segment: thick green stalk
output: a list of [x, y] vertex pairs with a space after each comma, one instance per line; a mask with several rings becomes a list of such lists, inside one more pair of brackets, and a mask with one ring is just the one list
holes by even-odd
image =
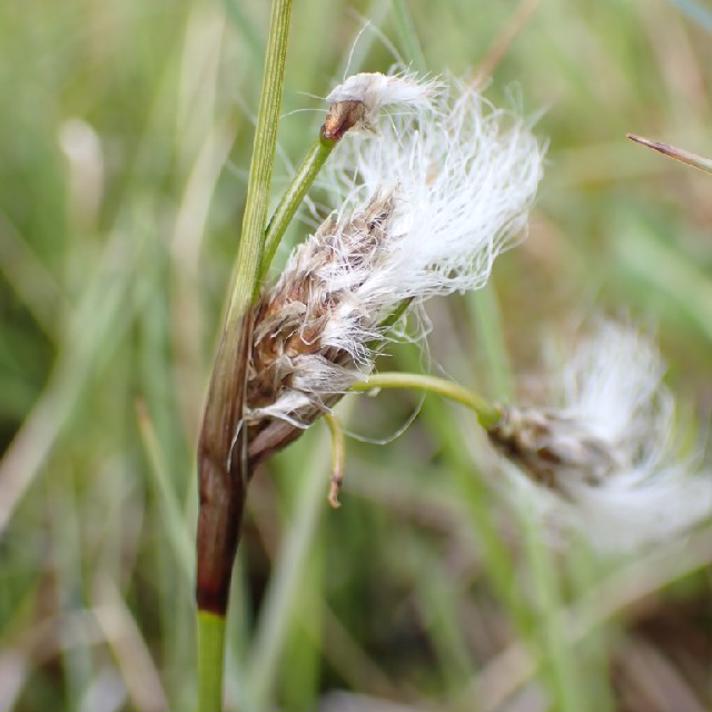
[[199, 686], [198, 695], [198, 712], [214, 712], [222, 708], [222, 695], [223, 663], [225, 636], [225, 617], [199, 610], [197, 618], [198, 656], [198, 682]]
[[229, 304], [226, 320], [226, 331], [230, 330], [242, 316], [254, 296], [258, 283], [257, 277], [264, 246], [264, 231], [267, 217], [281, 103], [289, 24], [292, 0], [274, 0], [273, 4], [263, 80], [254, 141], [240, 243], [234, 270]]
[[199, 608], [225, 614], [231, 569], [236, 546], [245, 485], [249, 478], [242, 455], [243, 439], [236, 437], [243, 410], [246, 365], [251, 337], [250, 308], [256, 289], [261, 258], [280, 108], [291, 0], [274, 0], [262, 87], [241, 237], [234, 270], [223, 331], [217, 351], [206, 404], [198, 451], [200, 482], [200, 507], [198, 531], [198, 572], [197, 595]]
[[265, 63], [241, 235], [228, 298], [225, 320], [213, 368], [198, 447], [199, 488], [200, 500], [197, 540], [197, 571], [196, 590], [199, 636], [199, 712], [220, 712], [224, 659], [224, 628], [232, 569], [238, 540], [243, 506], [250, 474], [244, 453], [245, 445], [244, 430], [239, 430], [244, 407], [246, 369], [251, 340], [251, 306], [257, 290], [276, 145], [292, 0], [273, 0]]
[[283, 236], [296, 211], [337, 142], [320, 136], [310, 149], [282, 198], [274, 213], [267, 228], [260, 272], [260, 279], [265, 277]]
[[367, 391], [380, 388], [411, 388], [431, 392], [466, 406], [475, 413], [482, 427], [489, 429], [499, 421], [501, 414], [499, 410], [477, 394], [453, 382], [437, 377], [413, 373], [385, 372], [372, 375], [367, 380], [358, 382], [351, 387], [352, 391]]

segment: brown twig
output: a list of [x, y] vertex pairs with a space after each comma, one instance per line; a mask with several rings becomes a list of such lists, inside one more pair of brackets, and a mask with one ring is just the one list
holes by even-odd
[[626, 137], [630, 140], [653, 150], [673, 159], [712, 175], [712, 160], [699, 155], [665, 143], [652, 140], [629, 132]]
[[343, 483], [344, 475], [345, 447], [343, 430], [338, 420], [334, 415], [327, 413], [324, 417], [326, 423], [329, 429], [331, 436], [332, 455], [331, 462], [332, 471], [330, 481], [330, 487], [328, 495], [328, 501], [332, 508], [336, 509], [340, 508], [339, 494]]

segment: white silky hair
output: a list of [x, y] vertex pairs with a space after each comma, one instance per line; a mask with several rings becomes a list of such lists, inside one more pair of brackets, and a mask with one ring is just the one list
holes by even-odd
[[[383, 117], [377, 135], [356, 135], [347, 138], [325, 168], [322, 184], [328, 187], [338, 208], [338, 222], [345, 225], [377, 196], [390, 197], [394, 204], [388, 238], [375, 265], [369, 265], [368, 274], [353, 275], [351, 268], [331, 275], [335, 284], [342, 280], [360, 285], [353, 291], [353, 305], [345, 304], [345, 312], [357, 306], [382, 319], [404, 300], [422, 301], [432, 296], [481, 288], [487, 282], [497, 255], [523, 237], [530, 208], [542, 176], [544, 149], [523, 120], [510, 112], [497, 109], [466, 83], [450, 78], [429, 91], [429, 102], [401, 115]], [[345, 334], [337, 318], [330, 326], [334, 338]]]
[[674, 399], [663, 382], [665, 365], [658, 350], [649, 338], [627, 325], [602, 319], [593, 333], [577, 346], [559, 384], [563, 415], [577, 423], [583, 431], [597, 438], [608, 447], [615, 465], [605, 478], [595, 483], [584, 477], [561, 477], [567, 501], [556, 504], [563, 507], [564, 517], [598, 548], [603, 550], [632, 551], [681, 533], [712, 514], [712, 471], [701, 466], [699, 452], [681, 459], [674, 432]]

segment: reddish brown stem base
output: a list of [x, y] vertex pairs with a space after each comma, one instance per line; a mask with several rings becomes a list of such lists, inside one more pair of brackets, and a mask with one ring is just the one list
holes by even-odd
[[225, 615], [227, 609], [231, 575], [238, 542], [249, 474], [245, 443], [246, 429], [240, 427], [243, 414], [247, 360], [251, 342], [252, 318], [250, 310], [235, 333], [229, 339], [224, 335], [218, 349], [204, 414], [198, 449], [199, 499], [200, 503], [197, 536], [197, 564], [196, 597], [199, 610]]
[[229, 473], [223, 463], [217, 463], [204, 456], [199, 463], [200, 479], [199, 489], [200, 499], [197, 539], [197, 566], [196, 599], [199, 610], [225, 615], [227, 610], [232, 569], [238, 543], [246, 492], [246, 479], [233, 467]]

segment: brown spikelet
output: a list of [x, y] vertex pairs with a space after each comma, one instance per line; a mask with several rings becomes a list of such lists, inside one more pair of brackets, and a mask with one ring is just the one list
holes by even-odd
[[[255, 326], [248, 370], [247, 397], [248, 413], [276, 404], [279, 398], [290, 391], [303, 393], [306, 397], [304, 405], [289, 416], [306, 427], [339, 400], [346, 386], [339, 374], [358, 373], [352, 353], [323, 343], [322, 334], [337, 308], [363, 283], [356, 280], [347, 281], [347, 288], [333, 278], [337, 274], [367, 274], [379, 261], [383, 243], [387, 239], [393, 210], [393, 196], [375, 196], [364, 210], [345, 221], [329, 217], [308, 240], [297, 249], [275, 287], [263, 294], [254, 311]], [[250, 422], [248, 451], [251, 461], [257, 462], [296, 439], [304, 429], [282, 419], [271, 417], [260, 417]], [[325, 374], [333, 373], [334, 383], [324, 383], [320, 393], [300, 389], [299, 382], [308, 361], [312, 366], [321, 362]], [[370, 323], [377, 315], [363, 313], [364, 330], [376, 328], [379, 323]]]
[[589, 432], [573, 419], [556, 413], [533, 409], [520, 409], [512, 407], [503, 407], [501, 419], [488, 432], [489, 440], [510, 459], [519, 463], [533, 480], [564, 493], [567, 484], [574, 480], [586, 482], [591, 485], [600, 484], [616, 465], [615, 457], [606, 443]]

